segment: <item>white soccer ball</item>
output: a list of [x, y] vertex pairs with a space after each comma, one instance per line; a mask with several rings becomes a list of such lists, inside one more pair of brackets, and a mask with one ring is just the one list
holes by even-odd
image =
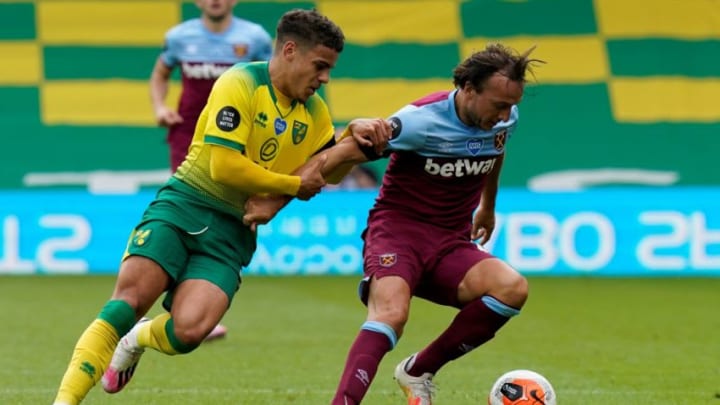
[[548, 380], [537, 372], [526, 370], [514, 370], [506, 373], [499, 377], [492, 387], [488, 399], [488, 405], [556, 405], [556, 395], [552, 386]]

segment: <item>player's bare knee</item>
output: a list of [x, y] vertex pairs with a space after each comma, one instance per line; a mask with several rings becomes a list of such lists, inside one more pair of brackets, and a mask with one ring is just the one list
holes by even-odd
[[503, 276], [500, 281], [496, 289], [497, 298], [503, 301], [503, 302], [516, 308], [522, 307], [527, 299], [529, 291], [529, 286], [526, 278], [516, 271], [513, 271]]
[[[369, 320], [375, 320], [389, 325], [397, 331], [402, 330], [408, 319], [410, 302], [410, 293], [405, 281], [398, 278], [394, 279], [389, 278], [383, 278], [384, 285], [379, 289], [380, 281], [375, 281], [376, 285], [371, 291], [370, 298], [368, 304], [368, 316]], [[393, 287], [397, 288], [388, 288], [388, 286]], [[395, 283], [394, 287], [391, 283]]]
[[203, 325], [195, 324], [197, 325], [178, 325], [176, 322], [174, 329], [175, 335], [183, 344], [191, 346], [195, 346], [200, 344], [210, 332], [212, 329], [212, 327], [208, 328]]
[[402, 331], [408, 319], [408, 308], [405, 306], [394, 306], [390, 307], [384, 307], [380, 309], [376, 309], [372, 315], [371, 313], [372, 320], [384, 323], [392, 327], [396, 331]]
[[169, 282], [169, 277], [162, 269], [159, 265], [150, 259], [140, 256], [130, 256], [122, 263], [118, 277], [111, 299], [124, 301], [134, 309], [138, 317], [144, 315], [150, 308], [166, 288]]
[[147, 311], [147, 305], [141, 300], [140, 296], [137, 292], [132, 289], [124, 289], [122, 290], [116, 290], [113, 294], [110, 299], [113, 300], [122, 301], [126, 303], [133, 309], [135, 313], [137, 318], [143, 316]]
[[391, 325], [395, 330], [402, 329], [407, 322], [408, 318], [408, 313], [399, 308], [387, 311], [382, 314], [381, 318], [385, 319], [384, 323]]

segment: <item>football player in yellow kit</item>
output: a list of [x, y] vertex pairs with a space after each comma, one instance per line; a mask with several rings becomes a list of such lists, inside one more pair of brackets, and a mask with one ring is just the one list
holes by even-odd
[[[292, 10], [283, 15], [277, 26], [276, 47], [270, 61], [238, 65], [225, 72], [216, 82], [199, 119], [187, 157], [172, 177], [160, 190], [131, 234], [112, 295], [99, 314], [79, 338], [55, 399], [55, 405], [77, 405], [100, 379], [106, 392], [118, 392], [129, 382], [145, 349], [150, 348], [169, 355], [188, 353], [197, 347], [225, 314], [240, 283], [240, 270], [249, 263], [256, 247], [254, 227], [243, 224], [246, 200], [253, 195], [271, 194], [308, 200], [320, 191], [328, 179], [338, 180], [354, 163], [332, 151], [353, 146], [356, 138], [380, 140], [389, 138], [390, 123], [379, 119], [362, 119], [351, 122], [337, 146], [327, 105], [315, 92], [326, 83], [344, 45], [344, 34], [334, 23], [314, 10]], [[166, 312], [152, 319], [142, 318], [163, 293]]]

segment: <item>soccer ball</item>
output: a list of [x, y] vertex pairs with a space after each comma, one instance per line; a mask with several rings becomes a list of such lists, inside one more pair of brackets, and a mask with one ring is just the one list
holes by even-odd
[[546, 378], [536, 372], [528, 370], [514, 370], [506, 373], [499, 377], [492, 387], [488, 399], [488, 405], [556, 405], [556, 395], [552, 386]]

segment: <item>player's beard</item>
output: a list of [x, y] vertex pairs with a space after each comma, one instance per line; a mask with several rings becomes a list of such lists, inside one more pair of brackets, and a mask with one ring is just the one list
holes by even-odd
[[484, 124], [481, 128], [485, 130], [489, 130], [491, 129], [496, 125], [498, 121], [490, 120], [486, 120], [485, 119]]
[[485, 129], [485, 125], [487, 121], [482, 119], [482, 117], [477, 115], [471, 111], [468, 111], [468, 116], [473, 125], [474, 126], [478, 128]]
[[230, 13], [228, 12], [221, 12], [217, 14], [206, 13], [208, 19], [213, 22], [216, 23], [220, 23], [224, 21], [229, 17], [230, 17]]
[[208, 15], [208, 19], [214, 23], [219, 23], [223, 22], [227, 17], [228, 19], [229, 14], [225, 13], [226, 14], [214, 15]]

